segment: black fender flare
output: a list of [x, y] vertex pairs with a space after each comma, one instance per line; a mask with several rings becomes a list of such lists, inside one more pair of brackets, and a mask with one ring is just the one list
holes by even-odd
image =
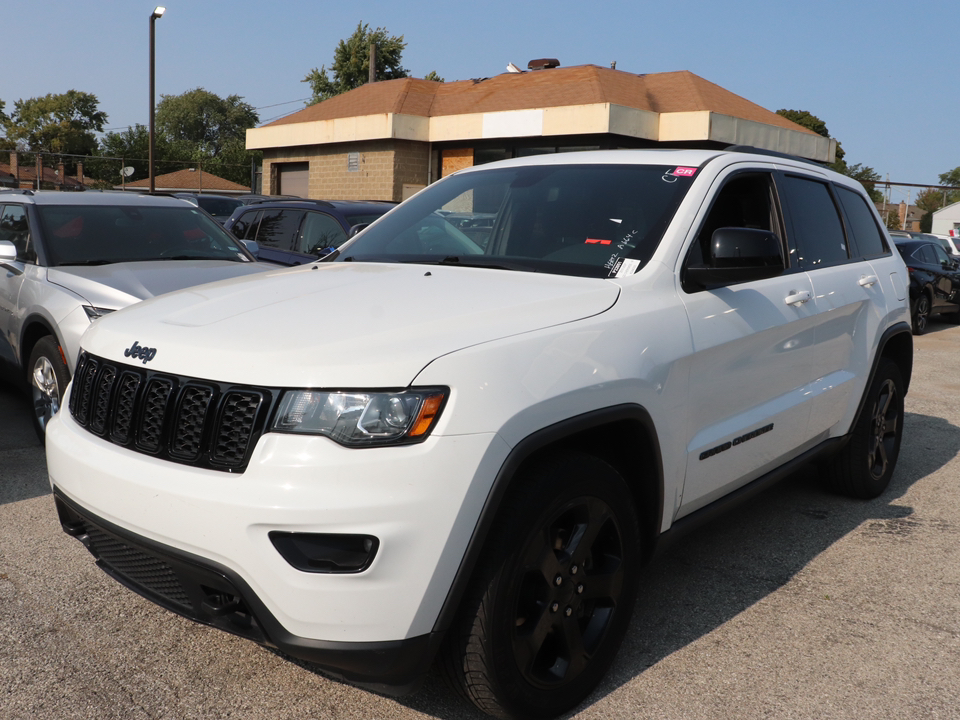
[[646, 441], [654, 456], [648, 459], [648, 465], [655, 467], [656, 476], [653, 480], [655, 492], [654, 506], [641, 519], [647, 551], [651, 551], [662, 522], [664, 499], [664, 477], [662, 459], [655, 424], [646, 409], [636, 404], [624, 404], [588, 412], [559, 422], [532, 433], [514, 446], [501, 466], [491, 488], [434, 626], [434, 632], [444, 632], [452, 625], [461, 601], [481, 555], [502, 503], [523, 465], [540, 451], [565, 439], [613, 423], [628, 421], [638, 423], [646, 435]]

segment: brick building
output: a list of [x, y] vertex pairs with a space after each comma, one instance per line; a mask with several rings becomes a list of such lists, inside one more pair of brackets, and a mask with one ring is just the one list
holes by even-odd
[[588, 149], [668, 147], [722, 147], [732, 144], [750, 145], [826, 162], [834, 160], [836, 141], [821, 136], [687, 71], [642, 75], [591, 65], [562, 68], [549, 65], [539, 70], [447, 83], [407, 78], [368, 84], [247, 132], [247, 149], [263, 151], [263, 192], [329, 199], [401, 200], [431, 182], [464, 167], [510, 157]]

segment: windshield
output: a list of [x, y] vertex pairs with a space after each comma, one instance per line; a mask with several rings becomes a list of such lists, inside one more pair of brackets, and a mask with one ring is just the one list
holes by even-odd
[[669, 222], [690, 185], [696, 169], [645, 165], [579, 165], [575, 164], [493, 168], [453, 175], [401, 204], [396, 211], [342, 247], [336, 262], [362, 261], [458, 264], [597, 277], [607, 277], [632, 273], [651, 258]]
[[195, 207], [157, 207], [56, 205], [37, 208], [40, 215], [45, 243], [51, 265], [92, 265], [134, 261], [185, 259], [200, 260], [204, 259], [252, 262], [253, 258], [219, 225]]
[[218, 218], [227, 218], [232, 214], [235, 209], [243, 204], [240, 200], [231, 198], [211, 197], [198, 196], [196, 200], [199, 206], [213, 217]]

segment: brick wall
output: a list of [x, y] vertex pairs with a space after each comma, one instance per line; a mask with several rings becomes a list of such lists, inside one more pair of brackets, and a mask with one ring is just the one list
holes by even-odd
[[[309, 162], [309, 198], [329, 200], [402, 200], [403, 184], [426, 184], [429, 170], [428, 144], [410, 141], [385, 140], [351, 143], [344, 143], [311, 147], [291, 148], [265, 151], [263, 165], [264, 190], [272, 194], [277, 193], [276, 166], [281, 162]], [[356, 171], [349, 171], [348, 164], [350, 153], [357, 153]]]

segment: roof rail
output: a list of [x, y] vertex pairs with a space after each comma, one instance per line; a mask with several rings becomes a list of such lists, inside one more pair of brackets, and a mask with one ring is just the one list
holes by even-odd
[[822, 168], [827, 167], [829, 164], [816, 161], [811, 159], [767, 149], [746, 145], [727, 145], [724, 149], [731, 152], [739, 152], [757, 154], [778, 157], [806, 163]]
[[15, 188], [1, 188], [0, 192], [5, 193], [17, 194], [21, 194], [31, 196], [35, 194], [33, 190], [29, 189]]
[[336, 207], [329, 202], [323, 200], [304, 198], [266, 198], [262, 199], [257, 199], [248, 204], [253, 205], [267, 203], [307, 203], [314, 204], [321, 207], [332, 208]]

